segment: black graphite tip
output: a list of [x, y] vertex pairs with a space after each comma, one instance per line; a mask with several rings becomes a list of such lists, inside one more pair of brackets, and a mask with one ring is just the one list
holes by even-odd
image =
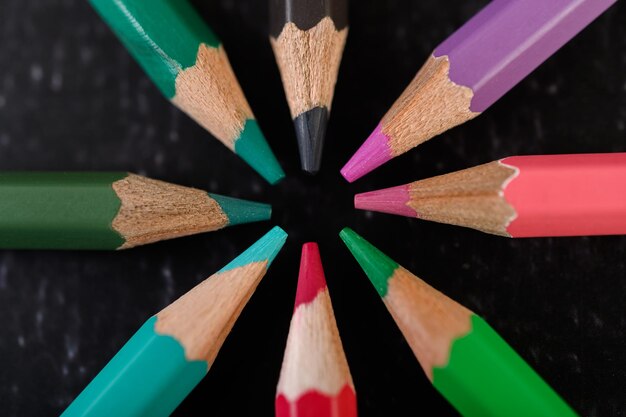
[[302, 113], [295, 118], [294, 122], [301, 162], [302, 171], [303, 170], [311, 174], [316, 174], [320, 168], [329, 114], [326, 107], [317, 107]]
[[270, 10], [270, 35], [275, 38], [279, 36], [287, 22], [293, 22], [299, 29], [304, 31], [312, 28], [318, 24], [323, 18], [328, 16], [333, 20], [336, 30], [342, 30], [348, 25], [348, 5], [347, 0], [270, 0], [269, 4]]

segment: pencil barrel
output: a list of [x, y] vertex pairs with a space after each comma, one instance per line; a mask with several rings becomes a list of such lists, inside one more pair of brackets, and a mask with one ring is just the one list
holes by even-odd
[[572, 417], [577, 415], [531, 367], [480, 317], [472, 315], [472, 328], [470, 333], [454, 341], [451, 347], [449, 362], [445, 367], [433, 368], [433, 384], [464, 417], [491, 417], [506, 416], [511, 417], [546, 416]]
[[90, 0], [91, 4], [165, 96], [170, 100], [176, 94], [175, 81], [180, 71], [195, 65], [199, 47], [202, 43], [214, 48], [220, 46], [220, 41], [193, 8], [187, 0], [152, 0], [148, 2], [141, 0]]
[[28, 173], [0, 173], [0, 248], [15, 249], [116, 249], [124, 243], [123, 237], [111, 227], [112, 222], [120, 209], [121, 203], [111, 184], [124, 178], [129, 174], [117, 172], [79, 173], [46, 173], [30, 172]]
[[128, 417], [168, 417], [188, 394], [200, 381], [208, 371], [208, 366], [206, 361], [187, 361], [184, 349], [174, 337], [158, 334], [155, 329], [157, 318], [153, 317], [148, 320], [109, 362], [65, 411], [61, 417], [100, 417], [105, 416]]

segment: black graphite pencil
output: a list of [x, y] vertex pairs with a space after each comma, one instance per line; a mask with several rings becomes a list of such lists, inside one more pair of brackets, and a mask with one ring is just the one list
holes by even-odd
[[327, 124], [339, 67], [348, 31], [347, 10], [347, 0], [270, 0], [270, 39], [281, 75], [292, 118], [295, 126], [301, 160], [302, 170], [314, 174], [319, 171]]

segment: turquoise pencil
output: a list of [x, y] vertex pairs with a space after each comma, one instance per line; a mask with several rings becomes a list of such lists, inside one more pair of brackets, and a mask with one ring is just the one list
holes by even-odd
[[275, 227], [253, 245], [223, 268], [148, 320], [122, 348], [63, 413], [61, 417], [160, 417], [169, 416], [206, 374], [240, 313], [286, 240], [287, 234], [279, 227]]

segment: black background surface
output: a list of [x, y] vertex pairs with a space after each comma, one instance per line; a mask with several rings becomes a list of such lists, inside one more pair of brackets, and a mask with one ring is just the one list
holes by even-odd
[[[353, 193], [409, 182], [517, 154], [604, 152], [626, 151], [626, 7], [621, 1], [480, 117], [429, 142], [349, 186], [337, 172], [374, 127], [435, 46], [487, 2], [472, 0], [359, 0], [350, 5], [350, 32], [337, 86], [321, 174], [311, 179], [300, 173], [296, 141], [267, 33], [267, 9], [262, 0], [194, 1], [199, 10], [225, 43], [231, 62], [263, 130], [289, 177], [271, 188], [246, 165], [164, 99], [86, 2], [77, 0], [0, 0], [0, 170], [127, 170], [160, 179], [228, 195], [273, 203], [273, 223], [283, 226], [291, 237], [234, 327], [208, 375], [174, 414], [181, 416], [270, 416], [293, 304], [301, 243], [318, 240], [340, 331], [357, 390], [360, 416], [458, 415], [430, 385], [374, 289], [336, 235], [343, 226], [351, 226], [401, 264], [482, 316], [583, 416], [626, 416], [626, 311], [626, 237], [559, 238], [510, 240], [456, 227], [352, 210]], [[43, 416], [59, 414], [146, 319], [218, 269], [268, 230], [272, 224], [262, 222], [120, 252], [0, 251], [0, 414], [4, 416]]]

